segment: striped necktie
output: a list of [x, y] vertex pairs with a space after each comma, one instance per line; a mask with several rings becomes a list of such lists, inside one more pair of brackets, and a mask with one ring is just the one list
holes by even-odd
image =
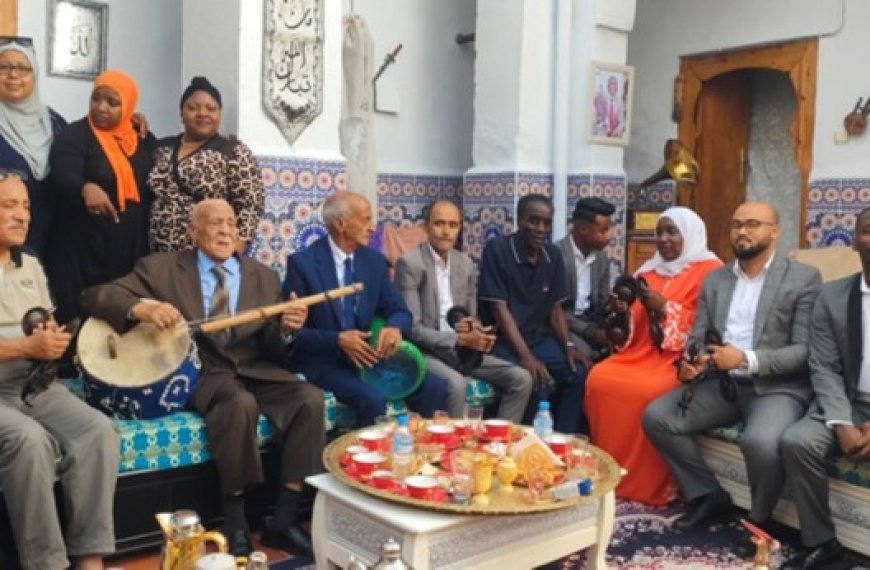
[[[229, 316], [229, 292], [225, 284], [226, 277], [225, 270], [221, 265], [217, 265], [211, 269], [216, 279], [216, 283], [211, 300], [211, 306], [208, 315], [208, 319]], [[230, 335], [230, 329], [225, 329], [211, 333], [211, 338], [219, 345], [225, 345], [229, 339]]]

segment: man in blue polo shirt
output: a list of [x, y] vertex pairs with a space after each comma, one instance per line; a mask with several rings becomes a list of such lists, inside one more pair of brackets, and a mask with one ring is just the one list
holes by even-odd
[[512, 235], [494, 238], [487, 242], [481, 261], [479, 287], [480, 309], [484, 321], [498, 324], [498, 336], [493, 352], [495, 356], [518, 364], [530, 372], [535, 382], [535, 395], [531, 398], [524, 420], [530, 424], [540, 399], [551, 398], [555, 430], [564, 433], [588, 433], [588, 425], [582, 411], [588, 362], [570, 340], [567, 321], [561, 305], [566, 296], [566, 278], [562, 257], [557, 247], [548, 243], [552, 226], [553, 205], [547, 197], [540, 195], [527, 195], [520, 200], [517, 207], [518, 231]]

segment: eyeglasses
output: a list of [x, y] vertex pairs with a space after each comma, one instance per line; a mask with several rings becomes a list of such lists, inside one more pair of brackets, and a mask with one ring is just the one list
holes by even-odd
[[26, 173], [19, 170], [11, 169], [6, 169], [0, 168], [0, 181], [3, 181], [9, 178], [16, 178], [24, 182], [28, 181], [28, 177]]
[[20, 64], [8, 64], [4, 64], [0, 64], [0, 75], [5, 76], [11, 76], [13, 71], [17, 73], [20, 77], [21, 76], [29, 74], [34, 70], [31, 66]]
[[774, 226], [777, 223], [751, 219], [747, 220], [731, 220], [728, 225], [729, 229], [732, 231], [739, 231], [744, 228], [750, 231], [756, 231], [764, 225]]
[[14, 36], [2, 35], [0, 38], [0, 46], [15, 44], [19, 45], [23, 47], [33, 47], [33, 42], [32, 38], [28, 37], [20, 36]]

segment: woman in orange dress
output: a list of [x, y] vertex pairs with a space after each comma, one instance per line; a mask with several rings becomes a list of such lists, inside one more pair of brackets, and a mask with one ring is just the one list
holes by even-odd
[[[617, 488], [617, 496], [654, 505], [667, 504], [676, 494], [676, 486], [665, 462], [646, 437], [641, 426], [642, 413], [649, 403], [679, 385], [674, 361], [681, 355], [693, 321], [703, 278], [709, 272], [721, 266], [722, 262], [707, 248], [706, 226], [694, 211], [682, 207], [674, 207], [662, 212], [656, 227], [657, 253], [634, 274], [645, 279], [650, 289], [645, 301], [638, 300], [630, 308], [630, 325], [629, 336], [623, 345], [616, 348], [616, 353], [594, 366], [587, 379], [584, 408], [591, 427], [592, 442], [612, 455], [628, 472]], [[663, 315], [661, 351], [656, 345], [650, 331], [647, 306]]]

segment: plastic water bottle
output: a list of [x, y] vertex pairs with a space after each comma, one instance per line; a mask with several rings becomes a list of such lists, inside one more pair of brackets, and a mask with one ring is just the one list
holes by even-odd
[[534, 433], [545, 442], [548, 442], [553, 432], [553, 419], [550, 410], [550, 404], [548, 400], [541, 400], [538, 406], [538, 410], [533, 421]]
[[398, 481], [401, 482], [410, 474], [413, 462], [414, 448], [414, 441], [408, 427], [408, 419], [407, 415], [402, 415], [398, 417], [398, 425], [394, 432], [392, 440], [392, 457], [393, 471]]
[[550, 492], [551, 496], [554, 501], [560, 501], [569, 499], [573, 497], [583, 496], [587, 496], [591, 494], [593, 488], [592, 481], [587, 478], [577, 480], [570, 480], [551, 488]]

